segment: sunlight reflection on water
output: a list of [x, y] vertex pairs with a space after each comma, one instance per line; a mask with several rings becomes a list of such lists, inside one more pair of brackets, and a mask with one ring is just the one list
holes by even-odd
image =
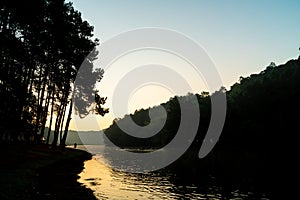
[[[103, 145], [102, 147], [98, 147], [99, 154], [95, 155], [92, 160], [86, 161], [84, 166], [85, 168], [82, 172], [78, 181], [94, 191], [94, 195], [99, 199], [114, 199], [118, 200], [127, 199], [212, 199], [210, 200], [225, 199], [222, 195], [222, 188], [214, 185], [199, 186], [199, 184], [187, 183], [182, 184], [171, 180], [174, 180], [175, 175], [170, 173], [158, 173], [136, 174], [118, 171], [114, 170], [109, 164], [109, 162], [105, 157]], [[232, 191], [230, 199], [244, 199], [252, 195], [250, 193], [243, 193], [239, 191]], [[82, 146], [78, 148], [84, 149]], [[266, 197], [261, 199], [267, 199]]]
[[[180, 187], [176, 186], [169, 181], [170, 175], [150, 174], [130, 174], [113, 170], [104, 164], [98, 161], [95, 158], [85, 162], [85, 169], [80, 175], [79, 182], [83, 184], [94, 191], [95, 196], [100, 199], [175, 199], [183, 197], [188, 198], [206, 199], [207, 197], [204, 195], [195, 193], [197, 188], [192, 186], [188, 187]], [[181, 190], [185, 190], [184, 194], [180, 194]], [[213, 194], [216, 196], [218, 194]]]

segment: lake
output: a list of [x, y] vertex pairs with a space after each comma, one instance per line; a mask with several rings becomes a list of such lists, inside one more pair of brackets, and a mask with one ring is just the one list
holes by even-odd
[[[100, 145], [96, 146], [89, 146], [88, 148], [93, 151], [94, 156], [92, 160], [86, 161], [84, 166], [85, 168], [79, 175], [80, 177], [78, 181], [87, 187], [94, 191], [94, 195], [99, 199], [114, 199], [118, 200], [127, 199], [209, 199], [213, 200], [220, 199], [268, 199], [265, 195], [261, 194], [257, 197], [249, 188], [249, 191], [236, 189], [232, 191], [227, 191], [215, 182], [213, 177], [208, 181], [203, 182], [201, 181], [194, 181], [185, 179], [183, 180], [175, 174], [170, 172], [154, 172], [142, 174], [124, 172], [115, 170], [109, 163], [110, 163], [105, 154], [107, 152], [107, 148], [113, 148]], [[85, 149], [84, 146], [79, 145], [77, 148], [81, 149]]]

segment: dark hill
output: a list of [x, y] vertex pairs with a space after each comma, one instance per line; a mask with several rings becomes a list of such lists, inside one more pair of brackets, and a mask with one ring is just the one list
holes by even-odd
[[[297, 135], [299, 131], [300, 108], [299, 104], [300, 100], [300, 57], [295, 60], [291, 60], [284, 64], [277, 66], [273, 63], [264, 70], [258, 74], [253, 74], [248, 77], [241, 77], [239, 81], [232, 86], [228, 92], [224, 88], [216, 92], [226, 92], [227, 100], [227, 112], [226, 121], [220, 139], [214, 149], [208, 156], [203, 159], [198, 159], [198, 153], [207, 130], [210, 120], [210, 96], [205, 92], [196, 95], [200, 106], [201, 116], [197, 135], [190, 148], [181, 158], [167, 168], [187, 177], [193, 178], [210, 174], [219, 178], [224, 185], [245, 184], [251, 184], [258, 191], [262, 190], [271, 192], [280, 190], [275, 190], [276, 184], [282, 185], [288, 182], [287, 177], [292, 177], [296, 171], [294, 168], [296, 159]], [[114, 123], [105, 131], [106, 136], [117, 145], [123, 148], [161, 148], [171, 141], [176, 133], [180, 119], [180, 110], [178, 102], [178, 98], [184, 99], [187, 103], [192, 94], [181, 97], [177, 97], [171, 98], [168, 102], [161, 104], [167, 111], [167, 120], [163, 129], [155, 136], [148, 138], [135, 138], [126, 134], [117, 126], [116, 121], [122, 122], [130, 117], [139, 125], [143, 126], [149, 124], [149, 118], [148, 111], [157, 107], [147, 109], [137, 110], [134, 114], [128, 115], [121, 119], [116, 119]], [[154, 124], [161, 119], [158, 118], [153, 120]]]

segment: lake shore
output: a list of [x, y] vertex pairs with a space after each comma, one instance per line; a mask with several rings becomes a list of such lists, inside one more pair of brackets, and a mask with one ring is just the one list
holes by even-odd
[[96, 199], [92, 190], [89, 189], [77, 182], [78, 175], [83, 169], [84, 161], [91, 159], [92, 155], [87, 152], [80, 150], [68, 148], [61, 150], [58, 146], [55, 150], [46, 145], [4, 145], [2, 144], [0, 148], [1, 163], [0, 168], [0, 199], [52, 199]]

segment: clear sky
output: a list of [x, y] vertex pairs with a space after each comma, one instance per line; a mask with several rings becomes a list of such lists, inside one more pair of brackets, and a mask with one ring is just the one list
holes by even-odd
[[[188, 36], [201, 45], [206, 51], [215, 64], [224, 84], [227, 89], [242, 76], [247, 76], [253, 73], [257, 73], [264, 69], [272, 61], [278, 64], [284, 63], [288, 60], [299, 56], [300, 38], [300, 28], [299, 24], [300, 16], [300, 0], [226, 0], [190, 0], [186, 1], [182, 0], [111, 0], [107, 1], [99, 0], [72, 0], [74, 7], [82, 13], [82, 17], [95, 27], [95, 36], [103, 42], [122, 32], [144, 27], [160, 27], [175, 30]], [[140, 107], [146, 108], [169, 99], [173, 94], [165, 89], [157, 86], [143, 88], [133, 93], [129, 102], [129, 113]], [[116, 117], [112, 113], [103, 118], [92, 116], [87, 117], [84, 123], [76, 122], [71, 124], [71, 129], [76, 129], [76, 123], [79, 130], [95, 130], [105, 128], [110, 124], [112, 119]], [[109, 90], [110, 85], [104, 80], [113, 78], [104, 75], [103, 83], [99, 88], [103, 95], [108, 97], [108, 108], [112, 97]], [[128, 58], [120, 59], [116, 65], [124, 65], [128, 59], [142, 58], [138, 53]], [[154, 52], [150, 52], [145, 58], [158, 55]], [[156, 95], [144, 96], [154, 91]], [[90, 121], [96, 121], [101, 124], [93, 123]], [[199, 93], [204, 88], [198, 88]], [[101, 53], [99, 59], [101, 60]]]

